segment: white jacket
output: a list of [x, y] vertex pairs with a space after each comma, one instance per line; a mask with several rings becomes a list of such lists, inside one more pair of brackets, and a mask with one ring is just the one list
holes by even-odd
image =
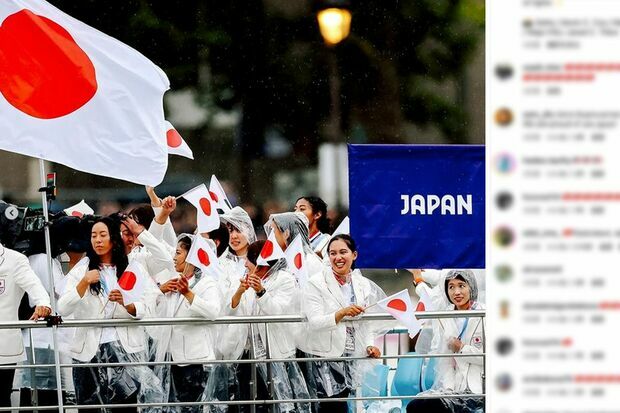
[[[303, 296], [302, 313], [307, 318], [306, 333], [298, 343], [298, 347], [304, 352], [322, 357], [337, 357], [342, 356], [345, 350], [346, 336], [346, 323], [341, 322], [337, 324], [335, 320], [335, 313], [342, 308], [349, 306], [348, 298], [344, 297], [340, 286], [332, 272], [331, 268], [327, 267], [322, 271], [311, 276]], [[375, 303], [371, 299], [372, 289], [370, 280], [363, 276], [359, 270], [353, 270], [351, 280], [356, 300], [356, 304], [364, 307]], [[365, 347], [374, 345], [375, 334], [371, 333], [373, 329], [365, 327], [362, 322], [355, 324], [356, 343], [356, 352], [361, 344]]]
[[[29, 266], [28, 259], [18, 252], [4, 247], [0, 243], [0, 321], [18, 321], [18, 308], [24, 292], [28, 293], [31, 300], [36, 306], [44, 306], [51, 307], [50, 299], [41, 282]], [[0, 341], [0, 364], [11, 364], [26, 359], [21, 333], [19, 329], [0, 330], [2, 337]]]
[[[181, 325], [164, 325], [159, 331], [157, 339], [157, 346], [163, 346], [161, 350], [170, 352], [173, 360], [180, 363], [185, 362], [215, 360], [214, 348], [216, 344], [216, 333], [215, 326], [201, 325]], [[168, 293], [158, 299], [158, 312], [162, 317], [173, 318], [203, 318], [211, 320], [215, 319], [220, 315], [222, 304], [221, 293], [214, 278], [204, 276], [192, 286], [193, 279], [190, 279], [190, 287], [195, 296], [191, 304], [184, 296], [178, 293]]]
[[128, 255], [129, 262], [135, 261], [139, 262], [146, 270], [155, 283], [163, 283], [168, 281], [167, 275], [174, 273], [174, 264], [170, 253], [169, 246], [162, 241], [158, 240], [150, 231], [144, 230], [139, 234], [138, 239], [142, 245], [134, 248]]
[[[248, 289], [243, 295], [238, 306], [234, 309], [231, 308], [231, 301], [226, 302], [226, 314], [234, 316], [263, 315], [294, 315], [292, 309], [296, 307], [295, 301], [298, 297], [298, 288], [293, 276], [285, 270], [281, 270], [261, 281], [267, 293], [257, 299], [254, 289]], [[296, 353], [295, 338], [296, 329], [295, 324], [287, 323], [270, 323], [267, 328], [269, 333], [266, 341], [265, 324], [254, 324], [254, 329], [258, 331], [263, 343], [268, 342], [268, 354], [270, 358], [284, 358], [291, 357]], [[251, 330], [249, 324], [232, 324], [220, 329], [219, 350], [224, 359], [238, 359], [245, 349], [248, 337]]]
[[[462, 357], [437, 359], [435, 386], [453, 390], [459, 393], [469, 390], [474, 393], [481, 394], [482, 390], [483, 357]], [[433, 339], [430, 353], [450, 353], [446, 342], [452, 337], [458, 337], [462, 328], [458, 328], [454, 319], [442, 319], [440, 324], [437, 320], [433, 320]], [[479, 354], [483, 352], [483, 318], [473, 318], [469, 320], [461, 338], [464, 345], [460, 352], [462, 354]], [[471, 310], [483, 310], [484, 306], [476, 302]], [[446, 310], [454, 310], [454, 305], [450, 305]]]
[[[95, 295], [88, 288], [82, 298], [77, 291], [77, 285], [88, 270], [89, 259], [85, 257], [66, 275], [67, 279], [64, 291], [58, 302], [58, 312], [63, 316], [73, 315], [76, 320], [85, 319], [96, 320], [105, 319], [104, 306], [108, 299], [101, 294]], [[76, 360], [87, 362], [93, 358], [98, 350], [102, 331], [102, 327], [81, 327], [76, 329], [67, 352]], [[119, 319], [140, 319], [146, 315], [154, 312], [156, 298], [162, 294], [152, 282], [148, 282], [143, 296], [140, 302], [134, 303], [136, 310], [136, 317], [129, 314], [123, 306], [115, 303], [112, 318]], [[140, 326], [134, 327], [114, 327], [119, 340], [126, 353], [136, 353], [145, 350], [147, 340], [144, 328]]]

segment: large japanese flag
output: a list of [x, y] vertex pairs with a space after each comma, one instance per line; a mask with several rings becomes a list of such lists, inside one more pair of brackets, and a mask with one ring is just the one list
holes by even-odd
[[138, 262], [134, 261], [129, 264], [117, 282], [117, 286], [123, 297], [124, 304], [127, 305], [140, 301], [143, 295], [148, 282], [147, 276], [141, 265]]
[[303, 244], [301, 239], [301, 235], [297, 235], [289, 245], [285, 251], [288, 271], [293, 274], [296, 278], [300, 287], [304, 287], [308, 278], [308, 271], [307, 269], [305, 253], [303, 249]]
[[180, 196], [188, 200], [197, 210], [197, 225], [199, 233], [209, 232], [220, 227], [220, 222], [219, 215], [217, 211], [217, 204], [212, 200], [209, 192], [204, 184], [201, 184]]
[[163, 180], [167, 167], [166, 131], [164, 122], [163, 95], [169, 87], [169, 81], [163, 71], [134, 49], [69, 16], [43, 0], [1, 0], [0, 5], [0, 115], [0, 149], [57, 162], [85, 172], [121, 179], [136, 183], [156, 186]]
[[208, 241], [201, 237], [203, 236], [197, 235], [193, 239], [191, 248], [187, 255], [186, 262], [193, 265], [201, 270], [202, 274], [206, 276], [210, 276], [217, 280], [221, 279], [224, 275], [222, 267], [221, 268], [215, 249], [214, 251], [215, 243], [212, 247]]
[[257, 265], [269, 266], [269, 261], [278, 260], [285, 257], [285, 254], [276, 240], [274, 231], [271, 231], [269, 236], [262, 248], [259, 255], [257, 259]]
[[406, 289], [377, 302], [377, 305], [402, 323], [408, 328], [410, 337], [414, 337], [421, 329], [421, 324], [414, 315], [414, 307], [408, 292]]

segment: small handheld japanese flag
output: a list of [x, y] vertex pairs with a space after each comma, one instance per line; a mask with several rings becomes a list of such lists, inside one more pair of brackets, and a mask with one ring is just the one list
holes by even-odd
[[303, 249], [303, 244], [301, 239], [301, 235], [297, 235], [289, 245], [286, 250], [285, 253], [287, 263], [288, 271], [293, 274], [296, 278], [300, 287], [304, 287], [307, 281], [308, 275], [308, 270], [307, 270], [305, 253]]
[[165, 120], [166, 130], [166, 139], [167, 143], [168, 153], [185, 157], [193, 160], [194, 159], [192, 150], [171, 123]]
[[224, 213], [228, 213], [232, 209], [232, 205], [228, 199], [224, 190], [220, 183], [215, 175], [212, 175], [210, 182], [209, 188], [209, 192], [212, 199], [217, 205], [217, 208]]
[[134, 261], [129, 264], [117, 282], [117, 286], [123, 297], [124, 303], [126, 305], [138, 302], [142, 297], [146, 287], [147, 282], [148, 282], [146, 273], [142, 267], [138, 262]]
[[275, 238], [275, 232], [272, 230], [269, 236], [263, 247], [257, 260], [257, 265], [269, 266], [268, 262], [273, 260], [277, 260], [285, 257], [285, 255]]
[[414, 315], [414, 308], [407, 290], [406, 289], [377, 302], [378, 306], [390, 314], [408, 328], [410, 337], [414, 337], [421, 329], [421, 324]]
[[77, 204], [65, 209], [64, 212], [69, 216], [73, 216], [81, 218], [85, 215], [94, 215], [94, 210], [83, 200]]
[[191, 248], [187, 255], [186, 262], [200, 269], [203, 275], [212, 277], [216, 280], [220, 279], [223, 273], [223, 269], [220, 266], [214, 247], [213, 241], [211, 241], [212, 245], [209, 245], [209, 240], [205, 240], [201, 235], [195, 235], [193, 239]]
[[[435, 306], [432, 301], [430, 288], [423, 282], [418, 284], [416, 288], [416, 292], [420, 298], [418, 302], [415, 310], [416, 312], [431, 311], [436, 311]], [[422, 324], [426, 323], [423, 319]]]
[[44, 0], [2, 0], [0, 5], [0, 145], [1, 149], [60, 163], [81, 171], [121, 179], [135, 183], [156, 186], [163, 181], [168, 161], [165, 134], [163, 96], [170, 84], [163, 71], [144, 56], [127, 45], [69, 16]]
[[198, 233], [208, 232], [216, 229], [220, 227], [220, 221], [215, 202], [211, 198], [209, 192], [204, 184], [201, 184], [180, 196], [188, 200], [197, 210], [197, 223]]

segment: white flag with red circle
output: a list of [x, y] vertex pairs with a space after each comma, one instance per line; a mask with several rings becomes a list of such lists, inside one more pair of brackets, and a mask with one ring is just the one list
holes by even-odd
[[123, 297], [124, 305], [132, 304], [141, 300], [147, 285], [149, 281], [146, 273], [140, 264], [135, 260], [129, 264], [117, 282], [117, 286]]
[[308, 278], [308, 272], [306, 264], [306, 259], [302, 241], [301, 235], [297, 235], [289, 245], [285, 251], [288, 271], [294, 275], [297, 280], [300, 287], [304, 287]]
[[217, 211], [217, 204], [212, 199], [209, 192], [204, 184], [201, 184], [180, 196], [188, 200], [197, 210], [197, 225], [198, 233], [203, 233], [212, 231], [220, 227], [220, 222], [219, 215]]
[[68, 216], [72, 216], [81, 218], [85, 215], [94, 215], [94, 210], [82, 199], [79, 203], [72, 206], [68, 208], [64, 209], [64, 211]]
[[210, 182], [209, 189], [210, 194], [213, 200], [217, 203], [217, 207], [224, 213], [228, 213], [232, 209], [232, 205], [228, 199], [224, 190], [216, 176], [212, 175]]
[[44, 0], [2, 0], [0, 4], [0, 143], [0, 149], [60, 163], [81, 171], [156, 187], [163, 179], [167, 169], [168, 153], [166, 146], [163, 101], [163, 95], [169, 88], [169, 81], [161, 69], [131, 47], [69, 16]]
[[[348, 216], [346, 216], [341, 222], [331, 236], [330, 239], [336, 236], [337, 235], [343, 234], [348, 235], [350, 234], [350, 221]], [[327, 242], [323, 248], [321, 252], [321, 256], [325, 258], [329, 256], [327, 249], [329, 242]]]
[[193, 239], [191, 248], [187, 255], [186, 262], [193, 265], [201, 270], [202, 274], [206, 276], [210, 276], [217, 280], [221, 278], [223, 274], [223, 270], [220, 265], [215, 248], [215, 244], [211, 241], [212, 245], [209, 245], [209, 240], [204, 239], [201, 235], [195, 235]]
[[194, 159], [192, 150], [174, 127], [169, 121], [165, 121], [166, 127], [166, 138], [168, 153], [185, 157], [193, 160]]
[[404, 325], [409, 330], [409, 334], [412, 338], [421, 330], [421, 324], [414, 315], [414, 307], [412, 303], [407, 288], [401, 291], [377, 302], [378, 306], [390, 314]]
[[[421, 281], [416, 287], [416, 292], [420, 298], [416, 306], [415, 312], [432, 311], [436, 311], [435, 306], [431, 297], [431, 291], [427, 284]], [[422, 320], [422, 324], [425, 324], [426, 320]]]
[[276, 240], [274, 231], [271, 231], [269, 236], [259, 254], [257, 261], [257, 265], [269, 266], [269, 261], [277, 260], [285, 257], [285, 254]]

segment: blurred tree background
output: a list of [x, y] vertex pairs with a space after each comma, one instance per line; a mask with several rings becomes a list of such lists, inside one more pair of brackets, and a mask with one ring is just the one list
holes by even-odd
[[[352, 2], [352, 34], [332, 50], [324, 46], [310, 0], [269, 0], [222, 1], [208, 0], [49, 0], [69, 14], [132, 46], [151, 59], [168, 74], [172, 86], [165, 99], [167, 116], [194, 149], [195, 162], [173, 156], [165, 183], [173, 194], [198, 182], [207, 181], [211, 173], [235, 183], [241, 197], [262, 202], [275, 194], [269, 183], [277, 171], [316, 168], [318, 145], [331, 140], [328, 122], [330, 114], [330, 59], [336, 57], [341, 107], [340, 126], [345, 141], [355, 143], [483, 143], [484, 74], [467, 75], [473, 58], [484, 61], [484, 0], [365, 0]], [[79, 187], [123, 187], [123, 183], [79, 173], [64, 185], [76, 188], [75, 197], [79, 197]], [[57, 167], [65, 176], [74, 173], [66, 168]]]

